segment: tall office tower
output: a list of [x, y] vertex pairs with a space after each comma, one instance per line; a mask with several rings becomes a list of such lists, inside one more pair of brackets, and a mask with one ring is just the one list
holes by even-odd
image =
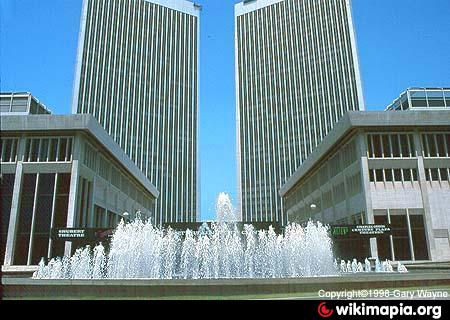
[[198, 189], [198, 92], [199, 28], [201, 6], [185, 0], [84, 0], [83, 4], [74, 89], [72, 113], [91, 113], [160, 191], [160, 196], [154, 207], [154, 222], [158, 225], [165, 222], [196, 222], [199, 216]]
[[279, 189], [305, 160], [347, 110], [363, 110], [364, 106], [351, 11], [350, 0], [252, 0], [236, 4], [235, 17], [237, 128], [238, 200], [243, 222], [271, 221], [285, 224], [286, 218]]

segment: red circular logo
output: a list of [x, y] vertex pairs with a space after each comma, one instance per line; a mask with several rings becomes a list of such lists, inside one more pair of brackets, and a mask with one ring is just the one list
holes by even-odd
[[332, 316], [334, 312], [334, 310], [332, 309], [328, 309], [326, 305], [326, 302], [322, 302], [318, 307], [318, 314], [323, 318], [328, 318]]

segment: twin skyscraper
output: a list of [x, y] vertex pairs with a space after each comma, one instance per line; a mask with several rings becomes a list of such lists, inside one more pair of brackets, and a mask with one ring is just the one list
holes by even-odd
[[[83, 4], [74, 87], [72, 113], [91, 113], [157, 188], [161, 192], [153, 210], [155, 223], [176, 222], [197, 222], [200, 218], [199, 158], [198, 141], [200, 18], [201, 6], [185, 0], [84, 0]], [[238, 208], [243, 222], [277, 222], [285, 225], [286, 220], [279, 189], [321, 141], [346, 111], [364, 109], [355, 38], [351, 13], [350, 0], [255, 0], [238, 3], [235, 7], [235, 22]]]

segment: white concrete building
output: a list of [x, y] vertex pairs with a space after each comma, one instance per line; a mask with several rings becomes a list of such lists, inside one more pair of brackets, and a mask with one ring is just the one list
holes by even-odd
[[312, 219], [332, 225], [381, 224], [390, 224], [392, 228], [392, 235], [385, 238], [360, 239], [339, 244], [336, 254], [346, 257], [362, 257], [377, 256], [383, 259], [407, 261], [430, 260], [437, 261], [450, 259], [450, 111], [446, 110], [432, 111], [374, 112], [348, 112], [305, 162], [294, 174], [281, 189], [280, 193], [285, 201], [289, 221], [302, 223]]
[[91, 115], [54, 116], [50, 115], [9, 116], [1, 115], [1, 142], [0, 146], [1, 164], [1, 259], [4, 271], [23, 270], [37, 265], [40, 259], [72, 254], [73, 248], [71, 242], [51, 241], [51, 230], [57, 228], [114, 228], [126, 212], [132, 215], [141, 210], [143, 218], [152, 216], [155, 200], [159, 194], [157, 190], [137, 167]]

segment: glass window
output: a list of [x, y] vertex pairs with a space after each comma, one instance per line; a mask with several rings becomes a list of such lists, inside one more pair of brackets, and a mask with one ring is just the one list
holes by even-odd
[[65, 161], [66, 156], [67, 140], [66, 138], [61, 138], [59, 141], [59, 148], [58, 157], [58, 161]]
[[13, 265], [27, 265], [28, 257], [29, 245], [31, 230], [32, 217], [37, 175], [35, 174], [24, 174], [23, 181], [20, 203], [20, 207], [18, 221], [16, 237], [16, 241]]
[[425, 134], [426, 140], [425, 144], [426, 143], [428, 147], [429, 154], [427, 155], [430, 157], [437, 157], [437, 147], [436, 142], [432, 134], [427, 134], [426, 136]]
[[376, 158], [380, 158], [382, 157], [381, 146], [381, 139], [380, 135], [374, 135], [372, 136], [374, 148], [374, 157]]
[[438, 170], [440, 170], [440, 173], [442, 181], [446, 181], [447, 180], [448, 182], [449, 178], [448, 169], [446, 168], [442, 168]]
[[412, 99], [412, 106], [415, 108], [426, 108], [427, 106], [427, 100], [425, 99]]
[[368, 155], [371, 159], [372, 158], [374, 154], [374, 150], [372, 142], [372, 135], [368, 135], [367, 137], [368, 151], [369, 152]]
[[17, 97], [14, 97], [12, 101], [12, 107], [11, 111], [14, 112], [27, 112], [28, 106], [28, 98], [26, 97], [21, 98]]
[[51, 139], [50, 146], [49, 162], [55, 162], [57, 158], [58, 140], [59, 139]]
[[409, 237], [407, 223], [407, 219], [406, 215], [391, 215], [391, 221], [392, 233], [394, 245], [394, 252], [396, 260], [411, 260], [411, 254], [409, 242]]
[[442, 134], [436, 134], [435, 137], [436, 139], [437, 149], [439, 157], [444, 157], [446, 156], [445, 145], [445, 136]]
[[445, 105], [443, 91], [439, 90], [440, 91], [427, 91], [428, 101], [429, 106], [432, 107], [444, 107]]
[[375, 180], [375, 173], [374, 171], [376, 170], [370, 169], [369, 170], [369, 177], [371, 182], [374, 182]]
[[[377, 237], [377, 244], [378, 256], [380, 260], [385, 260], [387, 259], [392, 260], [391, 249], [391, 245], [389, 237]], [[387, 215], [376, 215], [374, 217], [375, 224], [380, 224], [387, 225], [388, 223]], [[375, 210], [374, 209], [374, 214], [375, 214]]]
[[29, 161], [32, 162], [37, 162], [38, 157], [39, 153], [39, 151], [40, 139], [32, 139], [31, 148], [31, 155]]
[[392, 170], [390, 169], [386, 169], [385, 172], [385, 177], [386, 181], [390, 181], [391, 182], [393, 181], [393, 177]]
[[4, 162], [10, 162], [11, 158], [12, 144], [12, 140], [8, 139], [4, 140], [2, 140], [2, 148], [1, 153], [2, 159], [0, 159]]
[[[69, 198], [70, 185], [71, 175], [70, 173], [58, 173], [55, 205], [54, 228], [65, 228], [67, 225], [67, 218]], [[51, 256], [64, 256], [64, 248], [65, 244], [64, 241], [52, 241], [52, 249]]]
[[398, 135], [391, 135], [392, 149], [393, 153], [393, 157], [400, 157], [401, 150], [400, 145], [400, 140]]
[[394, 181], [399, 182], [403, 181], [402, 180], [401, 169], [394, 169]]
[[382, 141], [383, 147], [384, 157], [391, 157], [391, 152], [389, 139], [389, 135], [382, 135]]
[[37, 196], [35, 219], [33, 234], [33, 238], [32, 257], [31, 264], [36, 265], [40, 262], [41, 258], [47, 258], [48, 254], [48, 248], [50, 236], [51, 219], [54, 189], [55, 179], [55, 174], [40, 174]]
[[412, 177], [413, 181], [418, 181], [418, 174], [417, 169], [413, 169], [411, 170], [412, 172]]
[[428, 250], [427, 245], [423, 215], [410, 215], [410, 221], [414, 250], [415, 260], [429, 260]]
[[4, 257], [10, 218], [12, 200], [15, 178], [15, 174], [2, 174], [0, 177], [0, 196], [1, 194], [0, 208], [1, 212], [0, 217], [0, 264], [2, 264]]
[[41, 142], [41, 146], [39, 154], [39, 161], [42, 162], [46, 162], [47, 160], [48, 151], [49, 145], [49, 140], [47, 139], [42, 139]]
[[383, 174], [383, 170], [377, 169], [376, 171], [375, 169], [376, 177], [376, 181], [378, 182], [382, 182], [384, 181]]
[[404, 182], [405, 181], [412, 181], [411, 177], [412, 177], [411, 173], [411, 169], [403, 169]]

